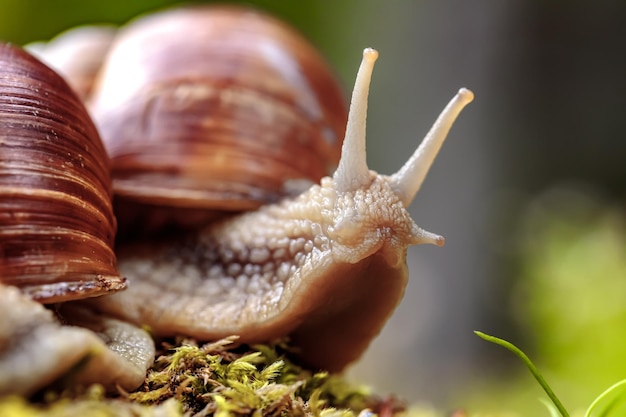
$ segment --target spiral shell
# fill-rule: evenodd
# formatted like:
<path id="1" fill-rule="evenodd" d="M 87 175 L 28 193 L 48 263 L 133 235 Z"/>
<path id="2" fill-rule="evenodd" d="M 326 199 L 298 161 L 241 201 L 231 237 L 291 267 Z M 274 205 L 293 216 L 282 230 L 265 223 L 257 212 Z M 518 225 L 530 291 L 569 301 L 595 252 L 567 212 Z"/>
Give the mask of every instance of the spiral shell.
<path id="1" fill-rule="evenodd" d="M 112 211 L 110 175 L 107 156 L 97 132 L 82 103 L 61 77 L 21 49 L 7 44 L 0 44 L 0 282 L 17 286 L 36 300 L 48 303 L 95 296 L 125 288 L 125 280 L 118 275 L 113 245 L 116 229 L 116 221 Z"/>
<path id="2" fill-rule="evenodd" d="M 140 18 L 121 30 L 111 49 L 93 93 L 90 108 L 111 158 L 115 192 L 117 200 L 147 203 L 151 205 L 195 209 L 237 210 L 252 209 L 269 202 L 275 202 L 289 193 L 290 185 L 303 179 L 311 183 L 332 172 L 338 163 L 347 112 L 341 89 L 325 62 L 314 48 L 290 27 L 268 16 L 249 9 L 201 6 L 169 10 Z M 178 210 L 179 218 L 189 218 L 189 212 Z M 122 222 L 126 223 L 127 209 L 121 209 Z M 135 212 L 135 217 L 144 218 L 146 210 Z"/>

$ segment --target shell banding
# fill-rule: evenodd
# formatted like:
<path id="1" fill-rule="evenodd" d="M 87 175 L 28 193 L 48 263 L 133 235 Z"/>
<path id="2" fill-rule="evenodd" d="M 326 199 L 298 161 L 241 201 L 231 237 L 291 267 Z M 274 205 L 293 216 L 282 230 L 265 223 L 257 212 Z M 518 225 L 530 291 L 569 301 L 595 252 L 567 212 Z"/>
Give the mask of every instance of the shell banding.
<path id="1" fill-rule="evenodd" d="M 124 206 L 116 210 L 122 234 L 126 226 L 149 221 L 146 208 L 130 209 L 137 203 L 166 208 L 169 216 L 182 223 L 205 209 L 236 211 L 255 209 L 261 205 L 278 201 L 289 193 L 289 184 L 305 179 L 310 184 L 331 173 L 338 163 L 347 112 L 341 89 L 325 62 L 314 48 L 290 27 L 260 12 L 234 7 L 189 7 L 157 13 L 140 18 L 121 29 L 111 48 L 88 104 L 111 158 L 116 203 Z"/>
<path id="2" fill-rule="evenodd" d="M 101 295 L 124 288 L 125 280 L 118 275 L 113 245 L 116 229 L 111 202 L 111 187 L 107 157 L 95 127 L 81 102 L 60 76 L 19 48 L 6 44 L 0 44 L 0 281 L 5 284 L 16 285 L 36 300 L 47 303 Z"/>

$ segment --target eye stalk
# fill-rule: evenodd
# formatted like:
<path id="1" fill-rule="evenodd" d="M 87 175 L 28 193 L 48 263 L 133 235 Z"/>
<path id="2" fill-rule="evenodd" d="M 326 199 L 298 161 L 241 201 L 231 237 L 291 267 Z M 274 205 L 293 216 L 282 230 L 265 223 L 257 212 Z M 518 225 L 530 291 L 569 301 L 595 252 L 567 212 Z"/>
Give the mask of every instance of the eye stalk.
<path id="1" fill-rule="evenodd" d="M 363 52 L 363 58 L 357 75 L 353 92 L 341 159 L 333 178 L 338 192 L 352 191 L 369 186 L 371 179 L 366 161 L 366 129 L 367 105 L 370 83 L 374 65 L 378 57 L 378 52 L 371 48 L 366 48 Z M 402 201 L 405 207 L 409 206 L 415 197 L 423 182 L 451 127 L 463 108 L 474 99 L 474 94 L 466 88 L 461 88 L 444 109 L 418 148 L 400 170 L 391 176 L 391 186 Z"/>
<path id="2" fill-rule="evenodd" d="M 473 92 L 465 88 L 461 88 L 444 109 L 435 122 L 430 130 L 414 153 L 400 170 L 391 176 L 391 184 L 396 193 L 401 199 L 406 208 L 410 205 L 420 188 L 451 127 L 462 110 L 466 105 L 473 101 L 474 97 Z"/>
<path id="3" fill-rule="evenodd" d="M 352 191 L 368 186 L 370 181 L 369 169 L 366 160 L 366 123 L 369 88 L 374 65 L 378 57 L 378 52 L 371 48 L 366 48 L 363 52 L 363 58 L 357 74 L 349 111 L 345 137 L 343 142 L 341 159 L 333 178 L 338 192 Z"/>

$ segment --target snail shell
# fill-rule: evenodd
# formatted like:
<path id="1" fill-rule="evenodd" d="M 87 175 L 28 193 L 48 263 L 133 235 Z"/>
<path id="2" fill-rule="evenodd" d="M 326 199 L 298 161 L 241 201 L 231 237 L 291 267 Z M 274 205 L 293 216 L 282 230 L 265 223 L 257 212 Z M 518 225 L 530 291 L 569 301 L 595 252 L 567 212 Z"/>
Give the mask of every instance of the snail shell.
<path id="1" fill-rule="evenodd" d="M 0 318 L 0 394 L 30 394 L 64 375 L 66 383 L 99 383 L 110 389 L 133 389 L 143 382 L 146 371 L 154 359 L 154 343 L 146 332 L 129 324 L 65 304 L 56 306 L 55 311 L 44 308 L 40 303 L 53 303 L 103 295 L 125 288 L 126 282 L 117 272 L 115 256 L 112 249 L 116 225 L 111 202 L 111 185 L 106 154 L 95 128 L 80 100 L 60 76 L 21 49 L 7 44 L 0 45 Z"/>
<path id="2" fill-rule="evenodd" d="M 116 229 L 111 200 L 111 187 L 108 162 L 105 151 L 97 132 L 83 105 L 62 78 L 21 49 L 5 44 L 0 44 L 0 282 L 20 287 L 26 293 L 40 302 L 49 303 L 96 296 L 123 289 L 126 281 L 118 275 L 113 245 Z"/>
<path id="3" fill-rule="evenodd" d="M 261 205 L 278 201 L 290 192 L 290 184 L 305 180 L 310 185 L 333 171 L 338 163 L 347 112 L 341 90 L 328 66 L 313 47 L 291 28 L 263 13 L 235 7 L 209 7 L 203 6 L 169 10 L 138 19 L 120 31 L 112 46 L 90 100 L 90 109 L 110 155 L 116 200 L 119 204 L 140 202 L 152 206 L 150 213 L 144 207 L 134 211 L 127 205 L 116 210 L 122 233 L 127 225 L 145 221 L 148 212 L 155 223 L 159 206 L 178 207 L 163 215 L 184 222 L 207 209 L 235 211 L 255 209 Z"/>

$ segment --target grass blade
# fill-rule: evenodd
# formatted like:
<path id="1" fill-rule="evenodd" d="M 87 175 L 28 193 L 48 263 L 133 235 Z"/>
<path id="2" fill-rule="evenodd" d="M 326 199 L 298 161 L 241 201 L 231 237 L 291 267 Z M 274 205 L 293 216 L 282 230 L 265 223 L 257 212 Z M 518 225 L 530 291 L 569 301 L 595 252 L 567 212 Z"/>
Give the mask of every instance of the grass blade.
<path id="1" fill-rule="evenodd" d="M 625 384 L 626 386 L 626 380 L 622 380 L 612 385 L 612 386 L 607 389 L 596 398 L 589 407 L 585 413 L 585 417 L 590 417 L 593 410 L 596 408 L 600 401 L 601 401 L 611 394 L 617 392 L 617 390 L 622 389 Z M 621 398 L 617 397 L 612 399 L 609 403 L 600 413 L 600 417 L 607 416 L 610 409 L 614 407 Z"/>
<path id="2" fill-rule="evenodd" d="M 489 335 L 479 331 L 474 331 L 475 334 L 484 340 L 502 346 L 513 353 L 521 359 L 544 390 L 550 399 L 558 410 L 562 417 L 569 417 L 569 414 L 561 402 L 535 366 L 525 353 L 511 343 L 502 339 Z"/>

